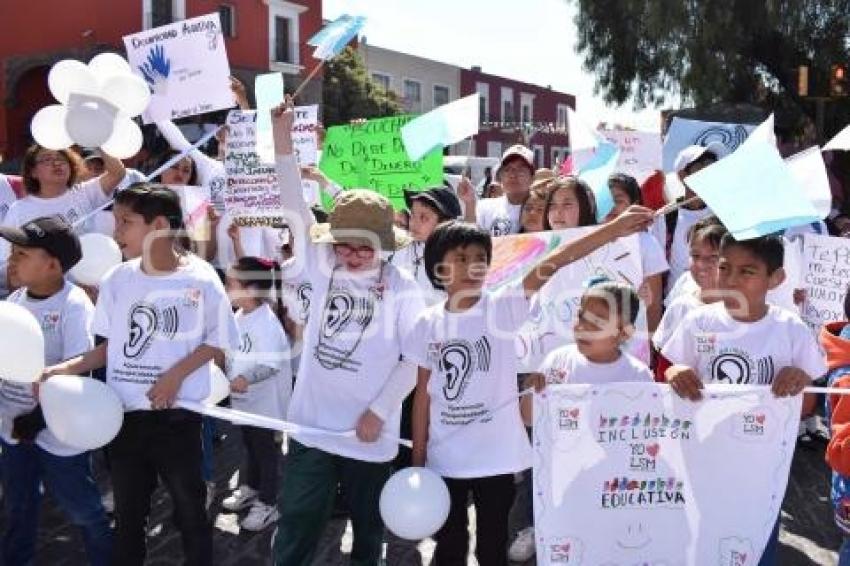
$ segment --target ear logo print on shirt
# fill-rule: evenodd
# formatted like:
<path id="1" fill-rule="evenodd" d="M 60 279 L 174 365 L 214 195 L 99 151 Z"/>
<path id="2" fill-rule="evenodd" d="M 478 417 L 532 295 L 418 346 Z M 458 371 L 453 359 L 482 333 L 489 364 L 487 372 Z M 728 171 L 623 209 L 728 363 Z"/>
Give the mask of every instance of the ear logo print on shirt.
<path id="1" fill-rule="evenodd" d="M 737 384 L 746 384 L 750 382 L 751 374 L 749 360 L 737 353 L 725 353 L 718 356 L 712 361 L 710 370 L 713 380 L 720 383 Z"/>
<path id="2" fill-rule="evenodd" d="M 485 372 L 489 370 L 491 355 L 491 347 L 485 335 L 474 343 L 464 340 L 455 340 L 447 342 L 441 349 L 438 364 L 438 369 L 445 378 L 443 393 L 446 400 L 453 401 L 461 399 L 469 381 L 469 377 L 476 369 Z"/>
<path id="3" fill-rule="evenodd" d="M 156 306 L 148 303 L 140 302 L 133 306 L 130 313 L 128 322 L 129 326 L 129 336 L 124 345 L 124 355 L 128 358 L 133 359 L 143 356 L 151 344 L 152 340 L 157 334 L 166 339 L 173 338 L 179 327 L 179 315 L 176 307 L 170 306 L 160 311 Z"/>
<path id="4" fill-rule="evenodd" d="M 297 298 L 300 303 L 302 312 L 306 318 L 309 311 L 313 289 L 311 284 L 308 281 L 307 283 L 303 283 L 297 287 L 296 294 Z"/>
<path id="5" fill-rule="evenodd" d="M 240 346 L 240 353 L 251 353 L 253 346 L 253 342 L 250 335 L 247 332 L 242 335 Z"/>
<path id="6" fill-rule="evenodd" d="M 506 217 L 500 217 L 495 220 L 491 228 L 491 234 L 494 236 L 502 236 L 511 234 L 512 223 L 510 219 Z"/>
<path id="7" fill-rule="evenodd" d="M 341 369 L 353 372 L 357 372 L 362 363 L 351 358 L 358 347 L 366 329 L 374 318 L 375 304 L 374 295 L 356 297 L 346 288 L 330 289 L 325 302 L 319 334 L 319 340 L 313 355 L 326 370 Z"/>

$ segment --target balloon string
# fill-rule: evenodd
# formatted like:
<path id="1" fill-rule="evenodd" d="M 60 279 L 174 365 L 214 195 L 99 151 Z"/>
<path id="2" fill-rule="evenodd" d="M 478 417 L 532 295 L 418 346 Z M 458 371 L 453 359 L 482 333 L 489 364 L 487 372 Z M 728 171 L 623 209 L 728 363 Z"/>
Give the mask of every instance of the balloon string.
<path id="1" fill-rule="evenodd" d="M 175 405 L 181 408 L 204 415 L 225 420 L 237 425 L 247 425 L 285 432 L 289 434 L 319 435 L 343 438 L 356 438 L 355 430 L 335 431 L 301 425 L 282 420 L 232 409 L 205 404 L 198 402 L 178 400 Z M 391 440 L 408 447 L 412 447 L 411 441 L 387 434 L 382 434 L 381 437 Z"/>
<path id="2" fill-rule="evenodd" d="M 222 125 L 207 133 L 191 146 L 176 154 L 153 172 L 143 177 L 142 182 L 148 182 L 183 159 L 190 153 L 206 143 L 224 126 Z M 106 202 L 74 222 L 72 226 L 76 228 L 84 223 L 96 214 L 102 211 L 114 203 L 114 196 Z"/>

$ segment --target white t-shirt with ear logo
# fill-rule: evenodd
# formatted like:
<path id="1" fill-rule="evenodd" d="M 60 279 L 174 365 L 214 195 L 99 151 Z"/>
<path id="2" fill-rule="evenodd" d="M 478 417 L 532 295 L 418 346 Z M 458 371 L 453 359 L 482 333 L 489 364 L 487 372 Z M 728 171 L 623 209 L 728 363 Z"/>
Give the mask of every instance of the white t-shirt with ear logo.
<path id="1" fill-rule="evenodd" d="M 442 303 L 429 307 L 418 320 L 414 334 L 417 347 L 409 359 L 431 372 L 428 384 L 430 410 L 427 455 L 427 466 L 442 476 L 454 478 L 476 478 L 519 472 L 531 466 L 531 450 L 519 410 L 517 379 L 517 362 L 513 337 L 529 315 L 529 302 L 520 286 L 509 286 L 495 293 L 485 292 L 472 308 L 463 312 L 449 312 Z"/>
<path id="2" fill-rule="evenodd" d="M 141 270 L 140 259 L 131 260 L 114 268 L 101 283 L 93 328 L 94 334 L 106 337 L 108 341 L 107 383 L 115 389 L 125 406 L 125 411 L 148 410 L 152 407 L 146 395 L 161 375 L 203 344 L 226 350 L 239 348 L 239 332 L 225 291 L 216 273 L 209 264 L 193 255 L 185 255 L 176 271 L 162 275 L 150 275 Z M 192 373 L 184 380 L 178 394 L 178 400 L 201 401 L 210 393 L 210 362 Z"/>
<path id="3" fill-rule="evenodd" d="M 520 228 L 520 216 L 522 205 L 520 204 L 515 205 L 510 203 L 505 195 L 495 198 L 489 198 L 478 200 L 476 207 L 476 220 L 478 225 L 489 232 L 493 236 L 503 236 L 518 233 Z"/>
<path id="4" fill-rule="evenodd" d="M 93 346 L 91 330 L 94 308 L 86 293 L 67 281 L 59 292 L 45 299 L 36 299 L 29 296 L 25 288 L 19 289 L 9 296 L 8 301 L 22 306 L 32 313 L 40 325 L 45 339 L 45 365 L 49 366 L 85 353 Z M 0 380 L 0 414 L 2 418 L 0 437 L 9 444 L 18 444 L 12 437 L 14 417 L 33 411 L 38 403 L 33 394 L 33 385 Z M 70 456 L 79 454 L 85 451 L 60 442 L 49 429 L 43 429 L 36 438 L 36 444 L 52 454 L 59 456 Z"/>

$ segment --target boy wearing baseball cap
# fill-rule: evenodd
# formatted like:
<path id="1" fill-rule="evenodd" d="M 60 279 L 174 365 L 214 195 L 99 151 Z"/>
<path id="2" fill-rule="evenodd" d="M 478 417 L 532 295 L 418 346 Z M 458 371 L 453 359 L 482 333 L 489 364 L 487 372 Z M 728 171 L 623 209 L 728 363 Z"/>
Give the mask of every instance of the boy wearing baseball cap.
<path id="1" fill-rule="evenodd" d="M 471 216 L 470 210 L 474 210 L 477 224 L 494 236 L 500 236 L 518 233 L 520 228 L 520 218 L 522 206 L 528 196 L 535 171 L 533 150 L 518 144 L 510 147 L 503 154 L 496 176 L 502 186 L 504 194 L 497 198 L 483 199 L 476 203 L 473 192 L 460 193 L 467 211 L 467 217 Z"/>
<path id="2" fill-rule="evenodd" d="M 60 442 L 47 427 L 33 385 L 0 380 L 0 445 L 2 449 L 2 480 L 8 527 L 3 537 L 2 550 L 3 562 L 7 564 L 28 564 L 34 561 L 42 483 L 73 523 L 80 528 L 89 562 L 94 565 L 109 564 L 113 534 L 91 471 L 90 453 Z M 45 365 L 52 365 L 88 351 L 94 345 L 91 330 L 94 308 L 86 293 L 65 279 L 65 273 L 81 259 L 80 241 L 60 215 L 34 219 L 19 228 L 0 226 L 0 236 L 12 245 L 7 272 L 12 285 L 18 289 L 6 299 L 25 308 L 39 321 L 44 336 Z"/>

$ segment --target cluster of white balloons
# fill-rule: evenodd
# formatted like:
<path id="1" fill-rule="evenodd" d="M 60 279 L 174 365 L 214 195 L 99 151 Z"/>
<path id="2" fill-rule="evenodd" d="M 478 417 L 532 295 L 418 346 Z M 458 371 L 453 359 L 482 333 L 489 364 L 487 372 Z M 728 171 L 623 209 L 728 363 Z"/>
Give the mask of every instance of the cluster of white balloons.
<path id="1" fill-rule="evenodd" d="M 132 157 L 142 148 L 142 132 L 132 118 L 144 112 L 150 100 L 150 90 L 144 79 L 133 73 L 124 58 L 114 53 L 103 53 L 94 57 L 87 65 L 79 61 L 68 59 L 57 62 L 48 73 L 48 87 L 59 104 L 48 105 L 37 112 L 31 123 L 31 132 L 36 142 L 43 147 L 56 150 L 66 148 L 76 143 L 84 147 L 99 147 L 108 154 L 121 159 Z"/>
<path id="2" fill-rule="evenodd" d="M 39 398 L 48 427 L 59 440 L 71 446 L 84 450 L 96 449 L 108 443 L 119 433 L 123 420 L 123 405 L 113 390 L 103 383 L 88 377 L 74 376 L 54 376 L 39 385 Z M 0 359 L 3 363 L 0 373 L 3 379 L 20 383 L 33 384 L 39 381 L 44 369 L 44 338 L 40 325 L 32 313 L 20 305 L 3 301 L 0 305 Z"/>

